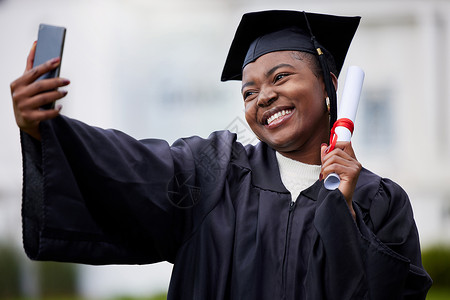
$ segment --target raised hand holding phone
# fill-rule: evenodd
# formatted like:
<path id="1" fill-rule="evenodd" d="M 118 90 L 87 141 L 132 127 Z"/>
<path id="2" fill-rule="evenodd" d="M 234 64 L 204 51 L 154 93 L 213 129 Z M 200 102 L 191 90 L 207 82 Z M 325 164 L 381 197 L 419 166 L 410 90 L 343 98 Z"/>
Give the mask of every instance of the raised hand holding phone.
<path id="1" fill-rule="evenodd" d="M 43 24 L 39 25 L 38 37 L 35 54 L 33 66 L 34 67 L 38 66 L 46 62 L 51 59 L 59 57 L 60 61 L 58 67 L 46 73 L 38 78 L 37 80 L 59 77 L 61 66 L 61 61 L 63 52 L 66 30 L 66 28 L 58 26 Z M 53 103 L 42 106 L 43 109 L 50 109 L 54 108 L 54 101 Z"/>
<path id="2" fill-rule="evenodd" d="M 59 114 L 60 108 L 52 109 L 55 101 L 66 96 L 67 91 L 58 89 L 71 83 L 68 79 L 58 77 L 64 40 L 65 29 L 60 27 L 56 31 L 48 32 L 40 31 L 38 35 L 38 40 L 33 45 L 29 53 L 26 64 L 25 72 L 10 84 L 13 108 L 16 122 L 20 130 L 40 141 L 39 122 L 54 118 Z M 42 29 L 52 28 L 46 25 L 39 28 Z M 47 109 L 42 108 L 47 105 Z"/>

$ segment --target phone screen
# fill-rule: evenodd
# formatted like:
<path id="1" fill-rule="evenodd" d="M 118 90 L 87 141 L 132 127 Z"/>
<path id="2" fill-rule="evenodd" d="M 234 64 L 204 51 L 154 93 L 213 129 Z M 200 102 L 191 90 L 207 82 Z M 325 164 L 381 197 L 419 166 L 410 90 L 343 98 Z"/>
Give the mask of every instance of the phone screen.
<path id="1" fill-rule="evenodd" d="M 39 25 L 38 37 L 35 55 L 34 60 L 33 67 L 40 65 L 53 58 L 58 57 L 62 58 L 63 51 L 65 38 L 66 28 L 58 26 L 43 24 Z M 60 73 L 61 63 L 57 68 L 41 76 L 36 80 L 58 77 Z M 41 107 L 44 109 L 54 108 L 54 103 Z"/>

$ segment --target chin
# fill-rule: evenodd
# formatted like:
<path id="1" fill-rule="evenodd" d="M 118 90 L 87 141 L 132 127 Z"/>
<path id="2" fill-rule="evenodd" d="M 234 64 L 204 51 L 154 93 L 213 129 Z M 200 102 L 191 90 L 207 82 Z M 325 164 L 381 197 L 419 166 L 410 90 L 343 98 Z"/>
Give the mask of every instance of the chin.
<path id="1" fill-rule="evenodd" d="M 278 150 L 283 151 L 291 151 L 295 150 L 295 147 L 293 141 L 296 139 L 290 139 L 286 140 L 271 140 L 269 141 L 265 140 L 266 143 L 272 148 L 278 151 Z"/>

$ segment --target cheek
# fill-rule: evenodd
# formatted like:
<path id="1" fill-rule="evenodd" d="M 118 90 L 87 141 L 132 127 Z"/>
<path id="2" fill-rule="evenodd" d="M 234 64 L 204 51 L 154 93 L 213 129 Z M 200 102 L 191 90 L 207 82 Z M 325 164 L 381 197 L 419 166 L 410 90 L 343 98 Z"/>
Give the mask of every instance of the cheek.
<path id="1" fill-rule="evenodd" d="M 250 103 L 246 102 L 245 104 L 244 102 L 244 107 L 245 117 L 248 123 L 253 122 L 255 122 L 256 117 L 256 113 L 255 106 L 251 101 Z"/>
<path id="2" fill-rule="evenodd" d="M 258 131 L 260 130 L 258 121 L 257 120 L 257 111 L 254 104 L 250 103 L 246 103 L 245 106 L 245 118 L 248 125 L 253 132 L 254 134 L 258 136 Z"/>
<path id="3" fill-rule="evenodd" d="M 326 111 L 326 107 L 325 100 L 326 96 L 320 88 L 320 86 L 312 86 L 309 91 L 309 93 L 305 95 L 305 98 L 308 99 L 305 103 L 301 103 L 304 105 L 305 109 L 311 112 L 316 114 L 318 113 L 322 113 Z"/>

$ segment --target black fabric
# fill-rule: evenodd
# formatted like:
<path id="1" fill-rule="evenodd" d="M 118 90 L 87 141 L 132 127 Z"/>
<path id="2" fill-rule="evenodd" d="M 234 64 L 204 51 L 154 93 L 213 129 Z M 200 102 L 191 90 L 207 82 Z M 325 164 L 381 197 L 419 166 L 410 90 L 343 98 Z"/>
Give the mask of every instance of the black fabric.
<path id="1" fill-rule="evenodd" d="M 20 135 L 22 147 L 23 159 L 23 190 L 22 195 L 23 201 L 22 208 L 23 235 L 24 247 L 28 255 L 35 253 L 39 250 L 34 247 L 39 247 L 39 235 L 41 231 L 42 219 L 44 218 L 43 213 L 43 180 L 41 143 L 25 133 L 21 131 Z"/>
<path id="2" fill-rule="evenodd" d="M 263 55 L 271 52 L 280 51 L 293 50 L 311 53 L 312 54 L 317 54 L 316 49 L 312 43 L 310 35 L 299 28 L 293 27 L 284 29 L 261 36 L 255 39 L 250 45 L 244 60 L 242 67 L 242 69 L 249 63 L 254 62 L 258 58 Z"/>
<path id="3" fill-rule="evenodd" d="M 419 240 L 407 194 L 395 183 L 362 169 L 354 196 L 356 218 L 354 222 L 340 190 L 327 191 L 320 180 L 300 194 L 294 204 L 281 180 L 274 151 L 263 143 L 245 147 L 235 141 L 235 135 L 228 132 L 215 132 L 207 139 L 195 137 L 177 140 L 171 147 L 164 141 L 152 139 L 137 141 L 120 132 L 90 127 L 80 122 L 63 117 L 42 123 L 42 172 L 35 172 L 30 152 L 37 151 L 28 145 L 29 139 L 22 139 L 24 158 L 24 244 L 28 255 L 33 259 L 65 261 L 93 264 L 143 264 L 166 260 L 175 263 L 167 299 L 403 299 L 424 299 L 431 282 L 421 263 Z M 34 193 L 29 184 L 43 184 L 42 192 Z"/>
<path id="4" fill-rule="evenodd" d="M 329 111 L 330 115 L 330 129 L 332 129 L 337 119 L 337 96 L 335 87 L 331 77 L 329 65 L 327 62 L 326 54 L 326 50 L 319 44 L 311 28 L 306 12 L 303 12 L 308 29 L 311 41 L 313 45 L 314 49 L 316 49 L 318 56 L 318 60 L 322 70 L 323 75 L 323 79 L 327 93 L 330 103 Z M 338 77 L 339 73 L 337 73 L 335 77 Z M 340 67 L 339 70 L 340 73 Z"/>
<path id="5" fill-rule="evenodd" d="M 316 54 L 315 48 L 311 40 L 305 17 L 305 14 L 318 43 L 330 52 L 334 59 L 336 64 L 337 72 L 336 77 L 338 77 L 346 56 L 349 47 L 360 21 L 360 17 L 349 17 L 300 12 L 296 11 L 270 10 L 270 11 L 255 12 L 244 14 L 237 29 L 228 54 L 221 77 L 222 81 L 242 79 L 242 68 L 248 63 L 255 60 L 262 55 L 270 52 L 286 50 L 299 50 Z M 291 28 L 297 28 L 295 34 L 291 31 L 282 31 Z M 278 31 L 278 35 L 273 33 Z"/>

